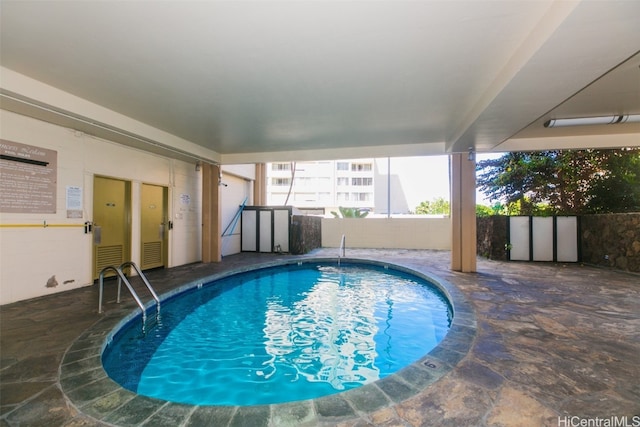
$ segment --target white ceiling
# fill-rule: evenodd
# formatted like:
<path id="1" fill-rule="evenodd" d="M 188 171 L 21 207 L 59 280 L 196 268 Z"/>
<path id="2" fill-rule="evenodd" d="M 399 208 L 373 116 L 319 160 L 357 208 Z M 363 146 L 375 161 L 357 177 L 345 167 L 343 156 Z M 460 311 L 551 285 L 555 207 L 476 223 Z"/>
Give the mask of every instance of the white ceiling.
<path id="1" fill-rule="evenodd" d="M 548 118 L 592 116 L 619 113 L 640 114 L 640 1 L 552 0 L 454 1 L 341 1 L 48 1 L 44 2 L 3 0 L 0 6 L 0 62 L 3 68 L 59 89 L 203 147 L 219 159 L 236 162 L 307 157 L 369 157 L 372 152 L 378 155 L 434 154 L 465 151 L 470 147 L 485 151 L 509 148 L 509 139 L 528 140 L 536 149 L 539 138 L 619 132 L 635 135 L 640 146 L 640 124 L 575 129 L 545 129 L 541 124 Z M 14 99 L 43 103 L 9 88 L 1 81 L 4 108 L 19 111 Z"/>

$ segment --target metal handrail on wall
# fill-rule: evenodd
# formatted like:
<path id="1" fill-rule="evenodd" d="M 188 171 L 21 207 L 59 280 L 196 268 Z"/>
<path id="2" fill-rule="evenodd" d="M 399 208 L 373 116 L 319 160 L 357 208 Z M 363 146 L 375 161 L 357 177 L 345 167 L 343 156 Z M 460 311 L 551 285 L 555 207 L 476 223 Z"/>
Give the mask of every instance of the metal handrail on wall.
<path id="1" fill-rule="evenodd" d="M 103 300 L 104 276 L 107 271 L 115 271 L 118 277 L 118 286 L 116 303 L 120 303 L 121 291 L 121 285 L 123 281 L 142 312 L 143 325 L 146 321 L 146 311 L 145 306 L 122 270 L 128 266 L 132 266 L 140 277 L 156 302 L 158 316 L 160 312 L 160 302 L 159 298 L 144 274 L 142 272 L 135 263 L 128 261 L 117 267 L 113 266 L 109 266 L 102 269 L 99 276 L 99 294 L 98 313 L 102 313 L 102 304 Z"/>

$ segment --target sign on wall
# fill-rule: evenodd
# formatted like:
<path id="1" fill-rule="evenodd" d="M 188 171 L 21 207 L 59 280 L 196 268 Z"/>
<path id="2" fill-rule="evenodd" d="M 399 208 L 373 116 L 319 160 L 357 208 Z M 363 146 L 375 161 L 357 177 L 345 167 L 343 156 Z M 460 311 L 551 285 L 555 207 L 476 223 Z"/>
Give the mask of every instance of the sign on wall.
<path id="1" fill-rule="evenodd" d="M 0 139 L 0 212 L 11 213 L 56 213 L 57 163 L 57 155 L 56 151 L 5 140 Z"/>
<path id="2" fill-rule="evenodd" d="M 76 186 L 66 186 L 66 202 L 67 218 L 83 218 L 83 194 L 82 187 Z"/>

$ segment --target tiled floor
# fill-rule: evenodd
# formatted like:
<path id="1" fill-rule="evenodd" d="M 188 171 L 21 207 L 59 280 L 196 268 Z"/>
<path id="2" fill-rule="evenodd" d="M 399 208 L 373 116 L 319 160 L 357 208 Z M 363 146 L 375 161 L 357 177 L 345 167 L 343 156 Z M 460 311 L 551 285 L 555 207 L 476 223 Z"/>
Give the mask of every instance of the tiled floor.
<path id="1" fill-rule="evenodd" d="M 71 365 L 93 363 L 80 346 L 103 322 L 121 317 L 135 307 L 129 299 L 122 307 L 106 303 L 106 315 L 97 315 L 97 287 L 89 287 L 0 307 L 0 426 L 171 425 L 255 425 L 490 426 L 561 426 L 584 425 L 597 419 L 640 425 L 640 276 L 574 264 L 528 263 L 507 263 L 479 259 L 476 275 L 450 272 L 448 251 L 356 250 L 347 252 L 350 257 L 383 260 L 442 278 L 471 305 L 476 317 L 462 313 L 463 324 L 476 326 L 474 334 L 458 335 L 429 356 L 441 374 L 429 376 L 429 368 L 405 373 L 404 377 L 349 395 L 311 402 L 246 408 L 218 407 L 194 407 L 173 404 L 147 405 L 148 401 L 116 391 L 105 394 L 100 388 L 101 379 L 77 375 L 64 377 Z M 276 260 L 288 256 L 240 254 L 226 258 L 221 264 L 198 264 L 150 272 L 148 277 L 161 293 L 202 276 Z M 336 249 L 315 250 L 312 256 L 336 256 Z M 104 419 L 102 410 L 108 406 L 114 410 Z M 467 333 L 475 328 L 462 326 Z"/>

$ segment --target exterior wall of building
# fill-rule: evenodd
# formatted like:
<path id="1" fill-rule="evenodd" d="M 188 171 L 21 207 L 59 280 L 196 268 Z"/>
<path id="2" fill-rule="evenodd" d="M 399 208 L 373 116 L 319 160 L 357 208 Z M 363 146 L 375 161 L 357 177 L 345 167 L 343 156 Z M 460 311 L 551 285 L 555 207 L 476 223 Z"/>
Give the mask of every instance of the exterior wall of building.
<path id="1" fill-rule="evenodd" d="M 319 162 L 297 162 L 293 189 L 288 203 L 304 211 L 308 208 L 324 208 L 325 213 L 336 211 L 339 206 L 365 208 L 376 214 L 386 215 L 389 211 L 393 215 L 413 213 L 421 202 L 441 197 L 449 199 L 448 181 L 449 177 L 448 161 L 443 161 L 442 156 L 422 156 L 420 157 L 407 157 L 343 160 Z M 284 205 L 291 180 L 291 162 L 268 163 L 268 205 Z"/>
<path id="2" fill-rule="evenodd" d="M 57 164 L 55 213 L 0 213 L 0 304 L 46 295 L 92 284 L 92 255 L 93 235 L 84 231 L 84 222 L 93 220 L 93 182 L 96 175 L 131 181 L 131 260 L 140 264 L 140 188 L 143 183 L 168 187 L 168 213 L 174 227 L 169 233 L 168 267 L 195 262 L 201 260 L 201 177 L 194 164 L 167 158 L 124 146 L 69 129 L 0 109 L 0 137 L 5 140 L 56 151 Z M 77 218 L 68 218 L 66 208 L 66 191 L 69 186 L 82 188 L 82 215 Z"/>
<path id="3" fill-rule="evenodd" d="M 341 235 L 345 235 L 347 248 L 375 248 L 451 250 L 451 242 L 452 224 L 450 218 L 429 218 L 416 216 L 408 218 L 322 218 L 322 247 L 340 247 Z"/>
<path id="4" fill-rule="evenodd" d="M 374 170 L 373 159 L 355 159 L 355 160 L 267 163 L 267 205 L 290 205 L 301 209 L 308 208 L 325 208 L 327 213 L 332 210 L 337 210 L 338 206 L 374 209 Z M 292 190 L 287 202 L 287 197 L 291 183 L 293 166 L 295 173 Z"/>
<path id="5" fill-rule="evenodd" d="M 433 200 L 440 197 L 449 200 L 450 195 L 449 182 L 448 156 L 419 156 L 411 157 L 375 158 L 375 212 L 379 214 L 386 214 L 390 211 L 391 215 L 413 214 L 421 202 Z"/>
<path id="6" fill-rule="evenodd" d="M 239 253 L 241 248 L 241 243 L 239 211 L 240 207 L 244 202 L 247 205 L 253 205 L 253 180 L 255 177 L 255 165 L 226 165 L 222 166 L 223 178 L 221 184 L 221 202 L 222 238 L 222 256 Z"/>

